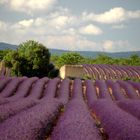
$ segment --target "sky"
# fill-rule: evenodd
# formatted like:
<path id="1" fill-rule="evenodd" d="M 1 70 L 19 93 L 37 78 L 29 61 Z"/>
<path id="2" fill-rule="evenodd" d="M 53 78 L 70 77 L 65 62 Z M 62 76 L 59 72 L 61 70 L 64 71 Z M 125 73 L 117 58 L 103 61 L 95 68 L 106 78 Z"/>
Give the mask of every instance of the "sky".
<path id="1" fill-rule="evenodd" d="M 4 42 L 17 45 L 28 40 L 34 40 L 44 44 L 47 48 L 51 48 L 67 50 L 76 51 L 99 51 L 110 52 L 133 51 L 140 51 L 140 0 L 0 0 L 0 42 Z"/>

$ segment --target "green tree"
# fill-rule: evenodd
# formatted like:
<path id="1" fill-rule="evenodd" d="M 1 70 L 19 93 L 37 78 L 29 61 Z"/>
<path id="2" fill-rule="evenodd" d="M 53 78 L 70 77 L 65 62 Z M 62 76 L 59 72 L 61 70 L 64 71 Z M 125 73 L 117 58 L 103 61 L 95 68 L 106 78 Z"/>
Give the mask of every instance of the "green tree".
<path id="1" fill-rule="evenodd" d="M 138 55 L 134 54 L 135 55 L 131 55 L 129 59 L 130 61 L 130 65 L 133 65 L 140 66 L 140 57 Z"/>
<path id="2" fill-rule="evenodd" d="M 84 57 L 82 56 L 78 53 L 74 52 L 69 52 L 71 53 L 65 53 L 60 56 L 56 62 L 56 64 L 59 68 L 64 65 L 68 64 L 73 65 L 82 64 L 84 61 Z"/>
<path id="3" fill-rule="evenodd" d="M 10 49 L 5 49 L 7 50 L 0 50 L 0 61 L 2 61 L 5 55 L 11 51 Z"/>
<path id="4" fill-rule="evenodd" d="M 13 75 L 27 76 L 29 77 L 36 76 L 41 77 L 48 76 L 51 70 L 55 71 L 55 68 L 49 66 L 53 64 L 50 64 L 50 54 L 48 49 L 42 44 L 32 40 L 30 40 L 25 42 L 24 42 L 20 44 L 17 50 L 18 51 L 13 51 L 7 54 L 4 58 L 4 59 L 6 66 L 11 67 L 12 69 Z"/>
<path id="5" fill-rule="evenodd" d="M 60 56 L 58 55 L 51 55 L 50 61 L 52 61 L 50 62 L 57 66 L 56 63 Z"/>
<path id="6" fill-rule="evenodd" d="M 108 56 L 103 54 L 99 54 L 96 58 L 94 62 L 94 63 L 99 64 L 112 64 L 113 63 L 113 59 L 112 58 Z"/>
<path id="7" fill-rule="evenodd" d="M 12 75 L 16 75 L 19 76 L 20 74 L 20 69 L 19 71 L 20 65 L 20 59 L 19 55 L 17 51 L 11 50 L 12 51 L 8 52 L 4 58 L 4 62 L 6 67 L 11 68 Z"/>

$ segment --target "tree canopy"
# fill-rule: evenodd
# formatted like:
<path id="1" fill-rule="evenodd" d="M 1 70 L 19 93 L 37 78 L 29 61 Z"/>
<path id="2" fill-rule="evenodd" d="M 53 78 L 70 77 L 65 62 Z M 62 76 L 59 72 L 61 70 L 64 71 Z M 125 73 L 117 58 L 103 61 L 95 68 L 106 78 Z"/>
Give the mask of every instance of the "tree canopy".
<path id="1" fill-rule="evenodd" d="M 6 49 L 4 50 L 0 50 L 0 61 L 2 61 L 4 57 L 7 53 L 11 51 L 12 50 Z"/>
<path id="2" fill-rule="evenodd" d="M 21 43 L 16 51 L 11 51 L 4 57 L 4 61 L 6 65 L 12 69 L 12 74 L 15 75 L 22 76 L 26 76 L 30 77 L 35 76 L 42 77 L 51 75 L 52 77 L 54 72 L 55 74 L 53 75 L 58 75 L 58 70 L 56 70 L 56 72 L 54 67 L 50 62 L 50 55 L 51 55 L 48 49 L 42 44 L 38 42 L 31 40 Z M 53 74 L 52 72 L 53 70 Z"/>
<path id="3" fill-rule="evenodd" d="M 109 64 L 114 65 L 112 64 L 119 65 L 125 65 L 136 66 L 140 66 L 140 58 L 139 56 L 135 54 L 130 56 L 131 57 L 125 58 L 113 58 L 109 56 L 102 54 L 99 55 L 95 58 L 83 57 L 83 56 L 79 54 L 74 52 L 69 52 L 71 53 L 65 53 L 59 56 L 60 55 L 53 55 L 51 56 L 51 60 L 55 65 L 55 66 L 59 68 L 64 65 L 69 64 L 73 64 L 71 65 L 76 64 Z"/>
<path id="4" fill-rule="evenodd" d="M 85 58 L 78 53 L 74 52 L 69 52 L 71 53 L 66 53 L 62 54 L 59 58 L 58 56 L 58 61 L 57 59 L 56 64 L 59 68 L 60 67 L 67 64 L 74 65 L 82 64 L 84 59 Z"/>

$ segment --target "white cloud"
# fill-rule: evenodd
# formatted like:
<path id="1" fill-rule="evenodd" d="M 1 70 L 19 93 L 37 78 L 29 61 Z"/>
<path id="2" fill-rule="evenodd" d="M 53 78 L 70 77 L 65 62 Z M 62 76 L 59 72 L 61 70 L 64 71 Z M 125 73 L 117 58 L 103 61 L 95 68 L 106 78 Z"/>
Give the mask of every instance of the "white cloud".
<path id="1" fill-rule="evenodd" d="M 84 50 L 89 51 L 96 51 L 94 50 L 98 51 L 101 51 L 102 48 L 100 47 L 99 43 L 89 40 L 85 38 L 80 38 L 82 39 L 78 39 L 77 42 L 77 49 L 76 50 L 86 51 Z"/>
<path id="2" fill-rule="evenodd" d="M 27 27 L 27 28 L 32 26 L 32 25 L 34 21 L 33 19 L 28 19 L 30 20 L 23 20 L 18 22 L 18 24 L 24 26 L 22 27 Z"/>
<path id="3" fill-rule="evenodd" d="M 59 8 L 58 11 L 55 11 L 51 13 L 47 16 L 47 24 L 52 27 L 55 28 L 60 29 L 66 27 L 75 25 L 77 22 L 77 17 L 71 14 L 71 12 L 67 9 L 63 8 Z"/>
<path id="4" fill-rule="evenodd" d="M 63 27 L 67 24 L 67 23 L 69 20 L 68 16 L 59 16 L 55 18 L 50 20 L 50 25 L 55 27 L 56 28 L 60 29 L 58 28 Z"/>
<path id="5" fill-rule="evenodd" d="M 109 51 L 111 51 L 113 48 L 114 42 L 110 40 L 107 40 L 103 42 L 103 49 Z"/>
<path id="6" fill-rule="evenodd" d="M 44 26 L 47 22 L 45 18 L 39 17 L 37 19 L 36 18 L 34 22 L 35 26 Z"/>
<path id="7" fill-rule="evenodd" d="M 101 51 L 101 47 L 98 46 L 98 43 L 97 43 L 93 41 L 91 41 L 81 36 L 75 35 L 63 35 L 59 36 L 60 35 L 56 36 L 48 36 L 47 39 L 47 46 L 51 48 L 55 48 L 67 50 L 71 50 L 73 51 L 77 50 L 82 51 L 86 49 L 87 50 L 93 51 L 96 50 Z"/>
<path id="8" fill-rule="evenodd" d="M 2 0 L 1 4 L 5 4 L 4 5 L 9 7 L 13 10 L 15 11 L 24 12 L 30 14 L 35 13 L 33 12 L 45 11 L 51 8 L 56 2 L 56 0 Z"/>
<path id="9" fill-rule="evenodd" d="M 89 35 L 99 35 L 103 33 L 103 31 L 98 27 L 94 25 L 91 21 L 87 20 L 83 20 L 78 16 L 71 14 L 71 13 L 68 9 L 59 7 L 59 8 L 52 12 L 45 15 L 39 16 L 41 17 L 34 18 L 28 19 L 30 18 L 20 20 L 16 22 L 7 23 L 3 21 L 0 21 L 0 41 L 3 41 L 8 42 L 14 44 L 18 44 L 26 40 L 33 39 L 43 43 L 45 45 L 49 48 L 65 49 L 72 50 L 79 50 L 100 51 L 104 51 L 102 50 L 109 51 L 127 51 L 136 49 L 130 45 L 128 41 L 119 40 L 115 41 L 109 40 L 102 41 L 102 39 L 98 39 L 100 40 L 99 42 L 95 42 L 94 37 L 92 40 L 90 36 L 86 36 Z M 124 24 L 118 23 L 120 24 L 112 25 L 112 28 L 123 28 Z M 138 11 L 137 14 L 133 15 L 132 13 L 129 13 L 129 17 L 133 17 L 138 18 Z M 85 16 L 86 18 L 86 13 Z"/>
<path id="10" fill-rule="evenodd" d="M 0 4 L 5 4 L 7 1 L 8 0 L 0 0 Z"/>
<path id="11" fill-rule="evenodd" d="M 125 10 L 123 8 L 119 7 L 118 8 L 114 8 L 104 13 L 99 15 L 95 15 L 95 17 L 96 21 L 104 23 L 117 23 L 118 21 L 118 23 L 124 20 L 125 20 Z"/>
<path id="12" fill-rule="evenodd" d="M 59 13 L 55 14 L 52 13 L 48 15 L 43 17 L 39 17 L 32 19 L 26 19 L 16 22 L 18 23 L 11 24 L 11 27 L 8 27 L 17 30 L 26 30 L 21 32 L 29 32 L 36 35 L 41 35 L 42 32 L 42 35 L 50 35 L 67 34 L 75 34 L 76 32 L 75 28 L 71 27 L 73 23 L 74 18 L 71 14 L 63 15 L 62 14 L 58 12 Z"/>
<path id="13" fill-rule="evenodd" d="M 68 49 L 70 49 L 68 50 L 73 49 L 74 45 L 75 45 L 76 39 L 74 36 L 66 35 L 65 36 L 61 35 L 62 36 L 48 36 L 47 39 L 48 44 L 47 42 L 48 46 L 52 47 L 50 48 L 54 48 L 65 49 L 63 48 Z"/>
<path id="14" fill-rule="evenodd" d="M 127 40 L 115 40 L 117 41 L 110 40 L 107 40 L 103 41 L 103 42 L 101 46 L 102 46 L 104 51 L 109 52 L 113 52 L 128 51 L 133 51 L 137 48 L 133 47 L 132 46 Z"/>
<path id="15" fill-rule="evenodd" d="M 76 35 L 77 34 L 77 30 L 74 28 L 66 28 L 68 29 L 64 29 L 62 32 L 62 34 L 72 35 Z"/>
<path id="16" fill-rule="evenodd" d="M 140 10 L 134 11 L 129 11 L 121 7 L 117 7 L 110 9 L 110 10 L 100 14 L 90 13 L 85 12 L 82 14 L 83 20 L 90 21 L 95 21 L 101 23 L 109 24 L 120 23 L 127 20 L 136 18 L 140 18 Z"/>
<path id="17" fill-rule="evenodd" d="M 99 35 L 103 33 L 103 31 L 98 27 L 92 24 L 90 24 L 86 26 L 80 28 L 79 31 L 81 34 L 90 35 Z"/>
<path id="18" fill-rule="evenodd" d="M 132 11 L 128 11 L 127 14 L 127 18 L 140 18 L 140 10 L 138 10 L 134 12 Z"/>
<path id="19" fill-rule="evenodd" d="M 118 40 L 115 41 L 111 40 L 107 40 L 103 41 L 101 40 L 98 42 L 92 41 L 94 40 L 90 40 L 85 36 L 83 36 L 77 33 L 76 29 L 72 28 L 70 28 L 62 29 L 61 32 L 58 30 L 48 29 L 50 28 L 46 26 L 46 24 L 43 26 L 36 26 L 35 23 L 36 20 L 34 18 L 34 21 L 32 25 L 28 28 L 29 27 L 23 27 L 23 26 L 18 24 L 18 22 L 14 24 L 10 23 L 5 23 L 4 24 L 0 22 L 0 27 L 2 27 L 6 24 L 6 28 L 5 31 L 1 30 L 0 29 L 1 38 L 0 36 L 0 41 L 8 42 L 12 44 L 18 44 L 26 40 L 32 39 L 38 41 L 42 43 L 49 48 L 53 48 L 69 50 L 78 50 L 85 51 L 83 50 L 92 51 L 101 51 L 112 52 L 117 51 L 115 52 L 122 51 L 132 51 L 137 50 L 139 49 L 131 46 L 128 41 Z"/>

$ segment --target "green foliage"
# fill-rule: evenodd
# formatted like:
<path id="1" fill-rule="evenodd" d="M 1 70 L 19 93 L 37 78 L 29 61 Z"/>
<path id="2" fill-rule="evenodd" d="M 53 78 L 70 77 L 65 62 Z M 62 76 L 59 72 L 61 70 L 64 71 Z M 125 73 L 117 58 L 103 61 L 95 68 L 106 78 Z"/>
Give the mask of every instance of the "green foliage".
<path id="1" fill-rule="evenodd" d="M 59 68 L 64 65 L 69 64 L 109 64 L 114 65 L 112 64 L 119 65 L 125 65 L 136 66 L 140 66 L 140 57 L 137 55 L 132 55 L 131 57 L 127 58 L 114 58 L 101 54 L 96 57 L 97 58 L 92 58 L 84 57 L 77 53 L 65 53 L 60 56 L 56 55 L 51 56 L 51 62 L 56 65 L 55 66 Z"/>
<path id="2" fill-rule="evenodd" d="M 4 58 L 4 63 L 5 61 L 6 66 L 12 68 L 12 73 L 13 75 L 22 76 L 26 76 L 30 77 L 35 76 L 41 77 L 48 76 L 51 70 L 55 71 L 54 65 L 49 63 L 50 61 L 50 55 L 49 51 L 44 45 L 32 40 L 30 40 L 25 42 L 21 44 L 20 44 L 17 51 L 12 51 L 7 54 Z M 51 76 L 53 76 L 52 74 Z"/>
<path id="3" fill-rule="evenodd" d="M 52 62 L 56 62 L 58 60 L 59 56 L 60 55 L 51 55 L 51 60 Z"/>
<path id="4" fill-rule="evenodd" d="M 48 76 L 49 77 L 51 78 L 56 77 L 59 75 L 59 69 L 56 69 L 53 63 L 50 63 L 48 66 L 49 71 Z"/>
<path id="5" fill-rule="evenodd" d="M 73 65 L 82 64 L 84 61 L 84 56 L 83 58 L 80 54 L 73 52 L 69 52 L 71 53 L 65 53 L 60 56 L 56 62 L 56 65 L 60 68 L 62 66 L 68 64 L 66 65 L 70 64 L 68 65 Z"/>
<path id="6" fill-rule="evenodd" d="M 58 66 L 56 64 L 58 59 L 59 59 L 60 56 L 58 55 L 51 55 L 50 62 L 51 60 L 51 64 L 52 62 L 57 68 Z"/>
<path id="7" fill-rule="evenodd" d="M 12 66 L 12 64 L 14 64 L 18 58 L 18 53 L 16 51 L 12 50 L 6 54 L 3 59 L 5 63 L 6 66 L 11 68 Z"/>
<path id="8" fill-rule="evenodd" d="M 124 78 L 122 78 L 122 80 L 127 81 L 132 80 L 130 81 L 140 82 L 140 79 L 138 78 L 126 77 Z"/>
<path id="9" fill-rule="evenodd" d="M 59 74 L 59 70 L 57 69 L 53 69 L 49 72 L 48 77 L 52 78 L 55 77 L 57 77 Z"/>
<path id="10" fill-rule="evenodd" d="M 93 81 L 93 78 L 89 75 L 85 75 L 81 78 L 85 80 L 90 79 L 91 80 L 92 79 Z"/>
<path id="11" fill-rule="evenodd" d="M 129 62 L 127 63 L 131 63 L 128 65 L 135 65 L 140 66 L 140 57 L 137 55 L 133 55 L 129 58 Z"/>
<path id="12" fill-rule="evenodd" d="M 140 57 L 137 55 L 132 55 L 131 57 L 127 58 L 114 58 L 104 55 L 99 55 L 95 58 L 84 58 L 85 63 L 88 64 L 109 64 L 113 65 L 111 64 L 121 65 L 125 65 L 136 66 L 140 66 Z"/>
<path id="13" fill-rule="evenodd" d="M 110 57 L 105 55 L 100 54 L 100 55 L 97 56 L 95 60 L 95 63 L 98 64 L 113 64 L 113 58 Z"/>
<path id="14" fill-rule="evenodd" d="M 11 51 L 12 50 L 7 49 L 5 50 L 0 50 L 0 61 L 2 61 L 5 55 Z"/>

